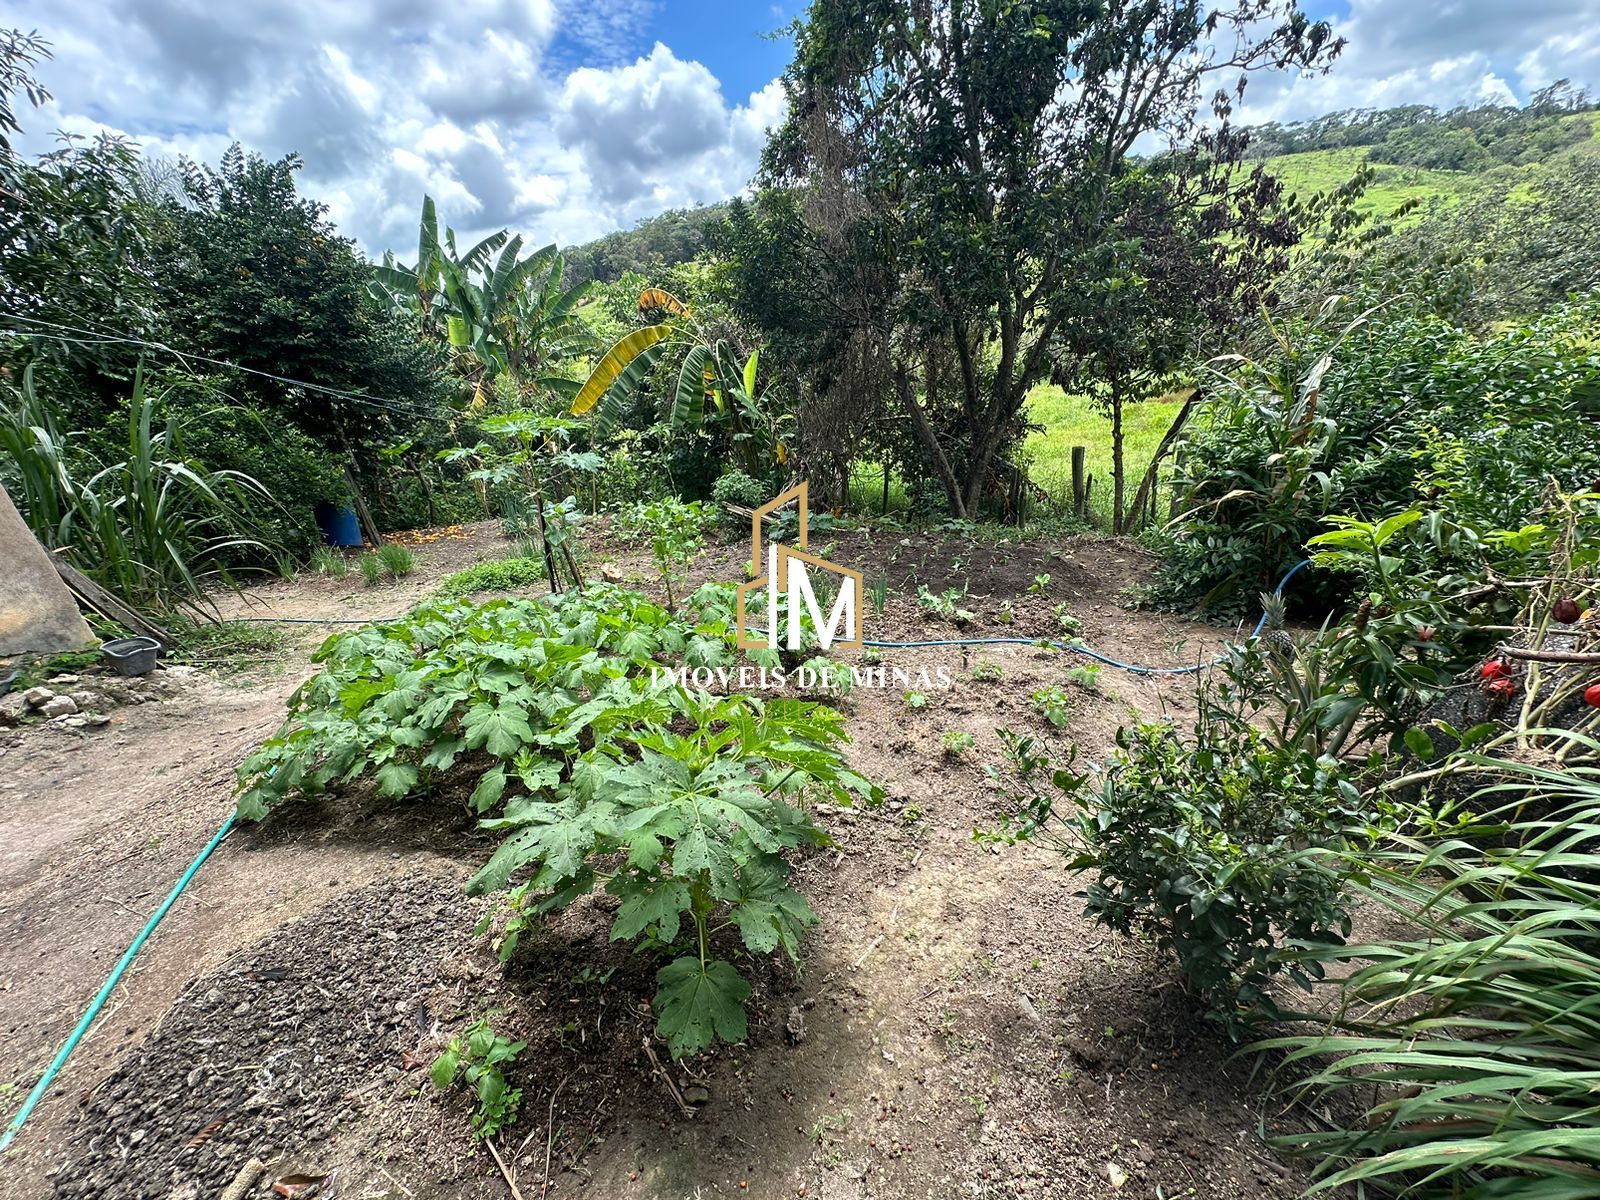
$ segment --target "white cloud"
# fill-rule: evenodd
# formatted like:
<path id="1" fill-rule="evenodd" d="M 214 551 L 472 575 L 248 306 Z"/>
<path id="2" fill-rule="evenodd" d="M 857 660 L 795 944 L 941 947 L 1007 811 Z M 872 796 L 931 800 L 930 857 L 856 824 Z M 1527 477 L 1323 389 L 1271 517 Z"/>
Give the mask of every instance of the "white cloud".
<path id="1" fill-rule="evenodd" d="M 43 112 L 26 114 L 30 148 L 45 149 L 56 129 L 122 131 L 155 152 L 215 161 L 233 138 L 270 156 L 296 151 L 306 160 L 302 191 L 327 203 L 341 228 L 374 254 L 389 246 L 410 255 L 422 193 L 430 191 L 465 240 L 508 225 L 536 241 L 578 242 L 672 206 L 718 201 L 745 187 L 757 164 L 767 128 L 783 120 L 785 94 L 775 81 L 745 97 L 728 96 L 712 69 L 662 43 L 646 44 L 645 31 L 661 0 L 274 0 L 271 4 L 193 0 L 0 0 L 0 24 L 39 29 L 57 51 L 40 73 L 59 98 Z M 1246 121 L 1305 119 L 1336 109 L 1415 103 L 1508 102 L 1563 76 L 1600 91 L 1600 0 L 1350 0 L 1335 29 L 1350 45 L 1328 76 L 1255 78 L 1238 113 Z"/>
<path id="2" fill-rule="evenodd" d="M 305 160 L 301 191 L 325 202 L 341 228 L 374 254 L 388 247 L 410 253 L 422 194 L 431 193 L 465 240 L 508 225 L 535 240 L 581 241 L 671 206 L 718 201 L 745 187 L 757 164 L 765 125 L 781 119 L 782 89 L 765 88 L 743 105 L 729 105 L 713 72 L 659 44 L 640 57 L 640 37 L 654 0 L 454 0 L 449 6 L 415 0 L 281 0 L 271 5 L 241 5 L 211 0 L 60 0 L 44 13 L 22 0 L 0 0 L 0 23 L 39 29 L 56 54 L 39 72 L 57 98 L 41 112 L 25 114 L 28 148 L 44 149 L 57 129 L 126 133 L 152 152 L 214 162 L 233 139 L 272 157 L 295 151 Z"/>
<path id="3" fill-rule="evenodd" d="M 1349 42 L 1328 75 L 1252 79 L 1237 116 L 1246 123 L 1304 120 L 1337 110 L 1425 103 L 1445 109 L 1460 104 L 1523 102 L 1536 89 L 1564 75 L 1593 88 L 1600 87 L 1600 2 L 1593 0 L 1448 0 L 1422 3 L 1416 0 L 1350 0 L 1347 14 L 1333 21 L 1335 35 Z"/>

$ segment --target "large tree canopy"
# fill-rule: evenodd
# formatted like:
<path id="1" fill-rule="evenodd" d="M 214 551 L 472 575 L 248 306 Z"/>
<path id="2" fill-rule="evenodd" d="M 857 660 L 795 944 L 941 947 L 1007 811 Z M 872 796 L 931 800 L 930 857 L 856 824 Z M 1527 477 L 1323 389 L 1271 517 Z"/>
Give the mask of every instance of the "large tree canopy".
<path id="1" fill-rule="evenodd" d="M 825 340 L 892 382 L 912 428 L 958 515 L 976 509 L 997 452 L 1019 433 L 1028 388 L 1047 376 L 1078 384 L 1091 364 L 1101 380 L 1159 371 L 1193 345 L 1200 329 L 1235 312 L 1297 234 L 1274 185 L 1257 172 L 1235 170 L 1244 146 L 1227 121 L 1248 73 L 1265 68 L 1318 69 L 1339 49 L 1328 29 L 1281 0 L 1244 0 L 1212 9 L 1190 0 L 817 0 L 797 32 L 797 56 L 786 77 L 791 115 L 768 149 L 764 175 L 769 184 L 803 191 L 812 260 L 827 263 L 818 282 L 852 290 L 856 300 L 830 306 L 852 328 L 831 330 Z"/>

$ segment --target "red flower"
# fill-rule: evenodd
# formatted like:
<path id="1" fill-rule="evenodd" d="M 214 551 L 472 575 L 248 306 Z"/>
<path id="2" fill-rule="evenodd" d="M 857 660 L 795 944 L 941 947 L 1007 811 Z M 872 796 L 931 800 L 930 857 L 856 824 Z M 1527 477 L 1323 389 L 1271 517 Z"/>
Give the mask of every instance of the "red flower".
<path id="1" fill-rule="evenodd" d="M 1591 685 L 1585 690 L 1584 695 L 1585 702 L 1591 707 L 1600 708 L 1600 681 Z"/>
<path id="2" fill-rule="evenodd" d="M 1484 664 L 1480 671 L 1481 678 L 1487 681 L 1508 680 L 1511 674 L 1510 668 L 1504 660 L 1494 659 Z"/>
<path id="3" fill-rule="evenodd" d="M 1498 678 L 1490 680 L 1486 685 L 1484 689 L 1491 698 L 1497 701 L 1506 701 L 1515 695 L 1516 687 L 1514 682 L 1508 678 Z"/>

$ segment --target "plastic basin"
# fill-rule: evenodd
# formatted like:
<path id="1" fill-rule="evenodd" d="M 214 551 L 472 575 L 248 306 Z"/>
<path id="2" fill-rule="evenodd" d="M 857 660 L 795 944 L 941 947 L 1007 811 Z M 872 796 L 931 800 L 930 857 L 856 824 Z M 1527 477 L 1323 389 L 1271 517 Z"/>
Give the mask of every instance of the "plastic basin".
<path id="1" fill-rule="evenodd" d="M 124 676 L 137 676 L 151 673 L 162 645 L 154 639 L 147 637 L 131 637 L 104 642 L 101 646 L 103 656 L 117 674 Z"/>

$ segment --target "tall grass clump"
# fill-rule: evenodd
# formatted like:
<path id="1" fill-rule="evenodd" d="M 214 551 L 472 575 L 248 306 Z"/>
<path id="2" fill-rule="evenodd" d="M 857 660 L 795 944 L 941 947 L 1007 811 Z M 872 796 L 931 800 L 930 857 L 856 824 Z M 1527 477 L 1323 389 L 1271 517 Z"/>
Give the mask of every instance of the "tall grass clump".
<path id="1" fill-rule="evenodd" d="M 210 471 L 185 456 L 175 414 L 161 415 L 162 397 L 147 389 L 142 369 L 136 374 L 127 414 L 125 458 L 102 464 L 73 453 L 53 407 L 37 390 L 31 365 L 0 411 L 0 476 L 14 492 L 27 525 L 48 549 L 69 549 L 75 566 L 136 607 L 162 612 L 203 608 L 206 584 L 226 578 L 229 552 L 246 549 L 270 559 L 270 548 L 248 534 L 252 504 L 273 502 L 266 490 L 251 477 L 235 471 Z"/>
<path id="2" fill-rule="evenodd" d="M 1316 948 L 1311 957 L 1355 971 L 1342 983 L 1338 1007 L 1323 1027 L 1262 1044 L 1286 1054 L 1283 1070 L 1299 1075 L 1293 1090 L 1317 1110 L 1341 1116 L 1328 1127 L 1282 1139 L 1283 1148 L 1317 1157 L 1322 1177 L 1314 1192 L 1496 1200 L 1572 1200 L 1600 1195 L 1600 769 L 1593 762 L 1600 745 L 1581 733 L 1552 732 L 1556 756 L 1531 762 L 1469 753 L 1457 761 L 1487 783 L 1443 817 L 1421 816 L 1365 853 L 1357 892 L 1374 914 L 1386 909 L 1400 931 L 1363 944 Z M 1563 749 L 1588 757 L 1588 764 L 1553 767 Z"/>
<path id="3" fill-rule="evenodd" d="M 408 547 L 391 542 L 383 545 L 378 551 L 378 558 L 384 570 L 392 577 L 398 579 L 410 575 L 415 569 L 416 563 L 414 554 Z"/>

